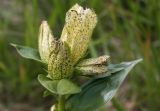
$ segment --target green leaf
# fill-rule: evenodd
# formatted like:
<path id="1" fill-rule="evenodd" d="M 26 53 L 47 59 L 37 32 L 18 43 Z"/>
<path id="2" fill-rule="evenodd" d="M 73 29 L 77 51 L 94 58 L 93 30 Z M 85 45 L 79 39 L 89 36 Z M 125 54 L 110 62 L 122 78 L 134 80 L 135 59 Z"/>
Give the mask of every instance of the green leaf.
<path id="1" fill-rule="evenodd" d="M 109 73 L 115 73 L 120 71 L 124 69 L 124 66 L 119 64 L 116 65 L 112 64 L 108 66 Z"/>
<path id="2" fill-rule="evenodd" d="M 57 85 L 59 81 L 57 80 L 52 80 L 48 78 L 44 75 L 43 74 L 39 74 L 38 77 L 39 82 L 43 85 L 41 86 L 44 86 L 46 89 L 55 94 L 57 94 Z"/>
<path id="3" fill-rule="evenodd" d="M 56 80 L 52 80 L 45 76 L 46 75 L 39 74 L 38 77 L 39 82 L 41 83 L 43 87 L 44 87 L 50 92 L 54 94 L 58 94 L 62 95 L 71 94 L 79 93 L 81 90 L 82 89 L 75 84 L 69 80 L 68 79 Z M 46 93 L 45 91 L 45 96 L 49 95 L 48 94 L 48 92 Z"/>
<path id="4" fill-rule="evenodd" d="M 28 47 L 23 46 L 15 44 L 13 44 L 11 43 L 12 46 L 16 48 L 17 52 L 23 57 L 28 59 L 32 59 L 37 61 L 42 62 L 40 58 L 39 53 L 37 49 L 35 49 Z"/>
<path id="5" fill-rule="evenodd" d="M 46 97 L 50 95 L 53 95 L 53 93 L 49 92 L 51 91 L 45 90 L 43 93 L 43 97 Z"/>
<path id="6" fill-rule="evenodd" d="M 113 73 L 109 76 L 105 76 L 107 77 L 93 79 L 91 80 L 82 87 L 82 91 L 80 93 L 70 96 L 66 102 L 66 107 L 68 111 L 94 111 L 98 109 L 104 105 L 113 98 L 113 97 L 116 93 L 119 87 L 122 83 L 127 75 L 135 65 L 141 61 L 143 59 L 138 59 L 140 60 L 137 60 L 129 62 L 124 62 L 120 64 L 116 65 L 112 65 L 112 69 L 116 69 L 117 66 L 119 69 L 116 71 L 112 71 L 115 73 Z M 124 69 L 120 70 L 120 66 L 122 68 Z"/>
<path id="7" fill-rule="evenodd" d="M 57 93 L 61 95 L 72 94 L 79 93 L 81 90 L 81 88 L 79 87 L 74 83 L 67 79 L 63 79 L 59 81 L 57 88 Z"/>

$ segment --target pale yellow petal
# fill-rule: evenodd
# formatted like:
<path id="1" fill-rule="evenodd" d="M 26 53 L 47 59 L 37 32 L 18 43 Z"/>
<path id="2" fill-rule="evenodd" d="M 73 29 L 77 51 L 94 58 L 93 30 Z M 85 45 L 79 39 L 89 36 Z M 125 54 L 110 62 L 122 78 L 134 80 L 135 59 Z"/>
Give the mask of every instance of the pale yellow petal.
<path id="1" fill-rule="evenodd" d="M 69 45 L 71 49 L 71 53 L 74 65 L 77 61 L 85 55 L 86 51 L 88 48 L 89 42 L 94 28 L 95 28 L 97 21 L 97 17 L 95 13 L 95 12 L 88 8 L 84 9 L 80 6 L 77 4 L 76 4 L 67 12 L 66 16 L 65 25 L 63 29 L 62 34 L 60 39 L 63 41 L 64 41 Z"/>
<path id="2" fill-rule="evenodd" d="M 53 43 L 56 41 L 53 36 L 49 26 L 47 22 L 48 21 L 43 21 L 40 27 L 39 36 L 39 41 L 38 39 L 39 44 L 38 42 L 39 48 L 39 50 L 40 56 L 43 62 L 48 63 L 49 56 L 50 52 L 50 50 L 49 50 L 51 46 L 53 47 L 54 45 Z M 52 45 L 53 44 L 53 46 Z"/>

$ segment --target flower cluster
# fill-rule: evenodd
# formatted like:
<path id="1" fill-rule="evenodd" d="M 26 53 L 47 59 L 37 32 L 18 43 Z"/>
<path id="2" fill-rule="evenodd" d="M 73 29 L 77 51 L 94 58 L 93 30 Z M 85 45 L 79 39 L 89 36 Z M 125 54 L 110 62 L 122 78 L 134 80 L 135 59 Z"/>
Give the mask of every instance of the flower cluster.
<path id="1" fill-rule="evenodd" d="M 109 57 L 110 56 L 103 56 L 96 58 L 82 60 L 88 48 L 89 42 L 90 41 L 93 30 L 95 28 L 97 21 L 97 17 L 95 13 L 90 9 L 83 9 L 80 5 L 76 4 L 67 12 L 65 20 L 65 23 L 60 39 L 58 40 L 55 39 L 46 21 L 43 21 L 40 27 L 39 42 L 39 51 L 41 59 L 44 63 L 48 64 L 48 71 L 49 77 L 55 80 L 58 80 L 66 78 L 71 78 L 75 69 L 80 71 L 82 74 L 86 75 L 96 73 L 103 73 L 107 71 L 106 62 Z"/>
<path id="2" fill-rule="evenodd" d="M 66 14 L 65 23 L 60 39 L 58 40 L 53 36 L 50 28 L 47 21 L 43 21 L 40 27 L 40 30 L 38 44 L 39 50 L 15 44 L 10 44 L 17 49 L 18 53 L 23 57 L 28 59 L 32 59 L 46 64 L 48 67 L 47 71 L 49 75 L 39 74 L 38 79 L 42 86 L 46 88 L 44 95 L 55 94 L 57 98 L 57 102 L 52 106 L 51 111 L 90 111 L 97 110 L 109 101 L 115 95 L 117 90 L 122 83 L 129 72 L 134 66 L 143 59 L 139 59 L 134 61 L 128 62 L 123 62 L 119 64 L 107 64 L 109 56 L 105 55 L 95 58 L 83 59 L 86 54 L 92 34 L 97 22 L 97 17 L 95 13 L 90 9 L 84 9 L 76 3 Z M 96 76 L 95 78 L 90 78 L 87 83 L 80 87 L 74 82 L 72 77 L 76 77 L 72 74 L 87 76 L 91 77 Z M 90 96 L 92 91 L 92 94 L 95 96 Z M 87 106 L 86 103 L 90 103 Z M 100 103 L 96 103 L 100 101 Z"/>

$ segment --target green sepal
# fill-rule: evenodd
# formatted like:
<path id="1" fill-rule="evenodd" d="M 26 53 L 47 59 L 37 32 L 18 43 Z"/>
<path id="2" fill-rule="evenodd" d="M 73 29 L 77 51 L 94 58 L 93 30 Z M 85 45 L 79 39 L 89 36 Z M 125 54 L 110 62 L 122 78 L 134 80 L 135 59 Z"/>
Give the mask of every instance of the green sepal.
<path id="1" fill-rule="evenodd" d="M 43 63 L 40 58 L 40 56 L 38 50 L 33 48 L 28 47 L 15 44 L 11 43 L 12 46 L 16 48 L 17 52 L 23 57 L 29 59 L 35 60 Z"/>

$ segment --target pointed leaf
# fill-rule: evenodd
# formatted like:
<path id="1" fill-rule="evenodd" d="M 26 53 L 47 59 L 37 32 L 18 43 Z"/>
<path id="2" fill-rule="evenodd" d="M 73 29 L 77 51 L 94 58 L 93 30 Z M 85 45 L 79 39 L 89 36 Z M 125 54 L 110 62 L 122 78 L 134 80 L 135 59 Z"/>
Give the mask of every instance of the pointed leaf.
<path id="1" fill-rule="evenodd" d="M 52 80 L 48 78 L 44 75 L 43 74 L 39 74 L 38 77 L 39 82 L 41 83 L 43 87 L 44 87 L 51 92 L 55 94 L 57 94 L 57 85 L 59 81 L 57 80 Z"/>
<path id="2" fill-rule="evenodd" d="M 71 94 L 79 93 L 81 90 L 82 89 L 75 84 L 69 80 L 67 79 L 63 79 L 61 80 L 60 80 L 58 84 L 57 89 L 58 94 L 62 95 Z"/>
<path id="3" fill-rule="evenodd" d="M 35 49 L 28 47 L 23 46 L 15 44 L 11 44 L 12 46 L 16 48 L 18 53 L 23 57 L 28 59 L 32 59 L 37 61 L 42 62 L 40 58 L 39 53 L 37 49 Z"/>
<path id="4" fill-rule="evenodd" d="M 101 107 L 105 104 L 112 99 L 112 97 L 116 94 L 117 90 L 122 83 L 125 78 L 130 71 L 137 63 L 141 61 L 141 59 L 130 62 L 124 62 L 120 64 L 112 66 L 112 68 L 115 67 L 113 68 L 120 67 L 118 68 L 122 67 L 125 69 L 117 71 L 113 73 L 109 76 L 107 76 L 103 78 L 98 78 L 90 80 L 87 84 L 84 85 L 81 92 L 72 96 L 70 96 L 68 100 L 66 102 L 66 106 L 68 111 L 95 111 L 95 110 L 100 108 Z"/>

